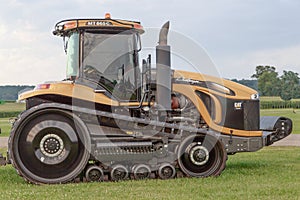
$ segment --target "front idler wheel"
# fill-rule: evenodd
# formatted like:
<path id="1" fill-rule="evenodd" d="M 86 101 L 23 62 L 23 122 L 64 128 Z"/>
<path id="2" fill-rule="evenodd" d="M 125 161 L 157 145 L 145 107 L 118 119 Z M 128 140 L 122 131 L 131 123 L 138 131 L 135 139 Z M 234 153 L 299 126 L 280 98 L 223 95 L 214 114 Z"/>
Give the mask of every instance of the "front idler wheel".
<path id="1" fill-rule="evenodd" d="M 212 136 L 206 135 L 190 135 L 183 140 L 180 145 L 178 149 L 178 163 L 181 169 L 187 176 L 194 177 L 200 177 L 217 176 L 222 172 L 225 167 L 227 156 L 223 143 Z"/>

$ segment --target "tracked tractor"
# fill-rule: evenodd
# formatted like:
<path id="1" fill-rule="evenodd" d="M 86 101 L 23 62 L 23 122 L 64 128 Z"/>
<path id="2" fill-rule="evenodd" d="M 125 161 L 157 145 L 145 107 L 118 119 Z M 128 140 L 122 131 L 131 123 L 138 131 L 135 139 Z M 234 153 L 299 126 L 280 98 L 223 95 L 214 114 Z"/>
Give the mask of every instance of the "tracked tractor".
<path id="1" fill-rule="evenodd" d="M 67 55 L 67 75 L 64 81 L 50 82 L 37 85 L 34 90 L 20 94 L 19 99 L 26 102 L 26 109 L 14 122 L 9 141 L 9 159 L 20 176 L 29 182 L 37 184 L 54 184 L 78 181 L 117 181 L 121 180 L 153 178 L 168 179 L 176 177 L 199 177 L 218 176 L 225 168 L 227 156 L 235 153 L 256 151 L 289 135 L 292 130 L 292 121 L 283 117 L 260 117 L 259 97 L 256 91 L 231 81 L 202 74 L 175 70 L 171 66 L 171 48 L 168 44 L 169 22 L 161 28 L 156 49 L 156 62 L 153 62 L 150 55 L 139 64 L 139 53 L 142 47 L 140 35 L 145 31 L 139 22 L 114 19 L 107 15 L 101 19 L 72 19 L 62 21 L 56 24 L 53 34 L 63 38 Z"/>

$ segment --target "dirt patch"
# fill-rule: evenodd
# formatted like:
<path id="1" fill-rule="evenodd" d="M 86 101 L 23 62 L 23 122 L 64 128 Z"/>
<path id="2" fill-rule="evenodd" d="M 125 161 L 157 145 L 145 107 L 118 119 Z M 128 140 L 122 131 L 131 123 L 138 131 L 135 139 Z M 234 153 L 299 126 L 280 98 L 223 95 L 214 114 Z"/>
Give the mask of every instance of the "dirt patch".
<path id="1" fill-rule="evenodd" d="M 283 139 L 273 144 L 272 146 L 300 146 L 300 134 L 292 134 Z"/>
<path id="2" fill-rule="evenodd" d="M 8 137 L 0 137 L 0 148 L 7 148 L 8 144 Z"/>

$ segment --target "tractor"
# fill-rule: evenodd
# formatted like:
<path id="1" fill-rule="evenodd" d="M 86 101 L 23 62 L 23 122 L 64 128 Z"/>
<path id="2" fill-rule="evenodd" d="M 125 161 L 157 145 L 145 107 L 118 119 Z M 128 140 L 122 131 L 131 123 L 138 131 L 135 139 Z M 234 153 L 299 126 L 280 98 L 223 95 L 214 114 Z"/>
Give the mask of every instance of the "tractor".
<path id="1" fill-rule="evenodd" d="M 150 55 L 140 63 L 139 55 L 142 48 L 140 35 L 145 32 L 140 22 L 127 20 L 113 19 L 106 13 L 105 18 L 95 19 L 70 19 L 61 21 L 55 25 L 53 34 L 63 38 L 65 50 L 67 55 L 66 76 L 64 80 L 39 84 L 32 90 L 19 94 L 19 101 L 26 101 L 26 110 L 15 119 L 8 142 L 8 158 L 19 175 L 29 182 L 36 184 L 58 184 L 78 181 L 87 182 L 153 178 L 168 179 L 178 177 L 207 177 L 220 175 L 225 168 L 228 155 L 243 152 L 254 152 L 279 140 L 290 134 L 292 130 L 292 121 L 284 117 L 260 117 L 260 103 L 257 91 L 231 81 L 199 73 L 171 69 L 171 48 L 168 42 L 169 22 L 165 23 L 160 30 L 158 44 L 156 48 L 156 60 L 154 65 Z"/>

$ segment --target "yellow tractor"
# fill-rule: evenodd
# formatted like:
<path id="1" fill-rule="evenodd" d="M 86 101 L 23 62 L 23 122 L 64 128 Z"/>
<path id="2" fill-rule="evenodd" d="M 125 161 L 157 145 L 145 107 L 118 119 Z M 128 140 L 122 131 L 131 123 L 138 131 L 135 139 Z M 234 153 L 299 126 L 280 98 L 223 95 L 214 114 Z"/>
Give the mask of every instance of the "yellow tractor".
<path id="1" fill-rule="evenodd" d="M 78 181 L 116 181 L 130 179 L 158 178 L 163 179 L 186 176 L 191 177 L 219 176 L 225 168 L 227 156 L 235 153 L 256 151 L 289 135 L 292 130 L 292 121 L 283 117 L 260 117 L 260 106 L 258 92 L 231 81 L 201 74 L 171 69 L 171 52 L 168 40 L 169 22 L 163 25 L 160 32 L 158 45 L 156 49 L 156 67 L 152 69 L 151 54 L 139 65 L 139 53 L 142 47 L 140 36 L 144 31 L 141 22 L 113 19 L 108 14 L 102 19 L 72 19 L 62 21 L 56 24 L 53 34 L 64 38 L 67 55 L 67 75 L 65 80 L 40 84 L 33 90 L 20 94 L 19 99 L 26 102 L 26 109 L 14 122 L 9 141 L 8 157 L 19 175 L 29 182 L 37 184 L 54 184 Z"/>

